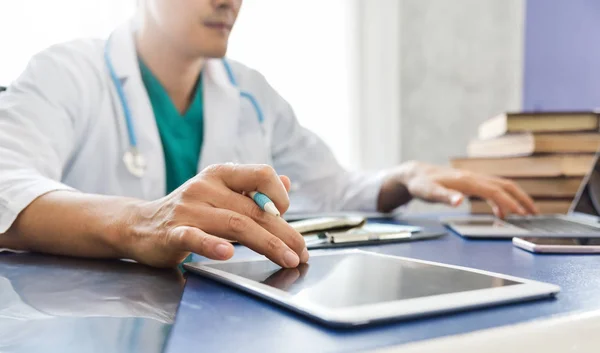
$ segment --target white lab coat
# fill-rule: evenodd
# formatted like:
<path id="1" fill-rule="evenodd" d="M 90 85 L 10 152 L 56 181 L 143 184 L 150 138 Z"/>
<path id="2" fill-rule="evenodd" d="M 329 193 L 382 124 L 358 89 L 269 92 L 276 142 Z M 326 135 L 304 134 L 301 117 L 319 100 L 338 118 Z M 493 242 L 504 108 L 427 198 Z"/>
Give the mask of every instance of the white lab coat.
<path id="1" fill-rule="evenodd" d="M 142 179 L 130 174 L 122 161 L 129 144 L 122 107 L 110 78 L 103 56 L 106 40 L 78 40 L 54 46 L 34 56 L 23 74 L 0 97 L 0 234 L 7 230 L 21 211 L 39 196 L 54 190 L 73 189 L 88 193 L 125 196 L 151 200 L 165 196 L 166 178 L 162 146 L 151 105 L 140 75 L 133 36 L 134 23 L 126 23 L 112 34 L 110 54 L 117 76 L 124 82 L 123 88 L 131 109 L 139 149 L 147 161 L 147 170 Z M 295 188 L 291 194 L 292 211 L 374 210 L 384 174 L 349 172 L 341 167 L 327 146 L 316 135 L 300 126 L 290 106 L 267 82 L 259 73 L 236 62 L 230 62 L 239 87 L 232 85 L 221 60 L 207 60 L 203 73 L 204 111 L 204 138 L 198 170 L 212 164 L 229 162 L 271 164 L 279 173 L 290 176 Z M 252 93 L 263 111 L 264 121 L 260 124 L 250 101 L 240 98 L 240 89 Z"/>

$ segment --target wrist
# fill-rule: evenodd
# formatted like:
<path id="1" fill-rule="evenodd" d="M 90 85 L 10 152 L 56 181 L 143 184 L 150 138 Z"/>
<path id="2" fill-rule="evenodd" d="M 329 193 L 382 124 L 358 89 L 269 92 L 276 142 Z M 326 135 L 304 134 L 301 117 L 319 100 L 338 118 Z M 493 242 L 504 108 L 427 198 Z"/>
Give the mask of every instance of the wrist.
<path id="1" fill-rule="evenodd" d="M 412 197 L 407 186 L 414 167 L 412 166 L 413 162 L 409 162 L 399 166 L 390 172 L 388 176 L 382 184 L 378 199 L 378 211 L 383 212 L 390 212 L 398 207 L 411 201 Z"/>
<path id="2" fill-rule="evenodd" d="M 106 240 L 109 246 L 112 248 L 119 258 L 136 259 L 135 251 L 136 247 L 136 239 L 141 238 L 141 230 L 140 223 L 142 206 L 143 202 L 135 200 L 132 200 L 125 203 L 119 209 L 118 214 L 115 214 L 115 217 L 109 217 L 110 221 L 106 228 Z"/>
<path id="3" fill-rule="evenodd" d="M 403 163 L 397 167 L 394 171 L 395 176 L 401 184 L 406 187 L 414 177 L 416 173 L 419 168 L 420 162 L 414 161 L 409 161 Z"/>

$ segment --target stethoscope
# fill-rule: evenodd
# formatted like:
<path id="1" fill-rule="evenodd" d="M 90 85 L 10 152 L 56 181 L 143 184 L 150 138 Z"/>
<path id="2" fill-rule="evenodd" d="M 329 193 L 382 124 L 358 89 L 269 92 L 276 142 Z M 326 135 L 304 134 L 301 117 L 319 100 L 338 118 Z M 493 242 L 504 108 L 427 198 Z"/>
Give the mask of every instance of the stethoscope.
<path id="1" fill-rule="evenodd" d="M 117 75 L 109 55 L 110 37 L 105 46 L 104 57 L 109 73 L 112 82 L 115 87 L 124 115 L 127 131 L 129 146 L 123 157 L 123 161 L 126 167 L 131 174 L 139 178 L 143 177 L 147 169 L 147 162 L 145 158 L 138 148 L 138 143 L 130 107 L 123 89 L 123 84 Z M 253 107 L 257 116 L 258 121 L 261 125 L 264 120 L 264 115 L 257 101 L 253 95 L 248 92 L 240 90 L 240 97 L 247 99 Z M 226 59 L 221 59 L 230 82 L 235 87 L 239 89 L 239 87 L 230 65 Z"/>

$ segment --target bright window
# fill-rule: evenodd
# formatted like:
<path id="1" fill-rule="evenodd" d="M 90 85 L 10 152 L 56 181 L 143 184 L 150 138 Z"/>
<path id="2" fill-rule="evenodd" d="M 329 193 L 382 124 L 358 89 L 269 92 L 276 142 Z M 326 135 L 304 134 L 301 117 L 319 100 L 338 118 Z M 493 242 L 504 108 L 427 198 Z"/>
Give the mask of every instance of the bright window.
<path id="1" fill-rule="evenodd" d="M 355 26 L 353 9 L 354 1 L 344 0 L 246 0 L 243 4 L 238 21 L 231 37 L 228 56 L 260 71 L 270 83 L 293 107 L 297 117 L 302 124 L 318 134 L 328 143 L 342 163 L 347 166 L 354 166 L 352 144 L 352 125 L 355 117 L 358 113 L 358 103 L 354 97 L 358 80 L 355 50 L 356 46 Z"/>
<path id="2" fill-rule="evenodd" d="M 31 56 L 53 44 L 62 42 L 77 38 L 86 37 L 106 38 L 115 27 L 129 18 L 133 13 L 135 5 L 135 0 L 0 0 L 0 23 L 2 27 L 0 31 L 0 85 L 6 85 L 13 81 L 25 68 Z"/>

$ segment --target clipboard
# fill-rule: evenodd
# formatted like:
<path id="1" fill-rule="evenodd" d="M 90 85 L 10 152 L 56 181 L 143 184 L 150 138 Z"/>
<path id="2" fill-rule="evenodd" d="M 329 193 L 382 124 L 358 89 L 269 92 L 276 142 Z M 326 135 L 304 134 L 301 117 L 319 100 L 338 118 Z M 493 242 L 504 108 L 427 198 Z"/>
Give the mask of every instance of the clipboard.
<path id="1" fill-rule="evenodd" d="M 290 226 L 303 235 L 307 235 L 314 234 L 326 231 L 341 231 L 361 227 L 366 224 L 366 218 L 359 216 L 349 216 L 345 217 L 320 217 L 288 222 Z"/>
<path id="2" fill-rule="evenodd" d="M 431 239 L 442 236 L 446 234 L 445 230 L 435 231 L 425 231 L 422 227 L 416 226 L 382 223 L 367 223 L 366 218 L 358 217 L 338 217 L 336 218 L 326 217 L 294 222 L 289 222 L 292 226 L 303 235 L 308 249 L 319 249 L 375 245 Z"/>
<path id="3" fill-rule="evenodd" d="M 423 240 L 439 238 L 447 234 L 445 231 L 424 231 L 412 233 L 408 232 L 402 233 L 398 233 L 394 235 L 388 235 L 370 236 L 361 238 L 354 236 L 348 237 L 340 236 L 336 236 L 326 232 L 308 236 L 304 236 L 308 251 L 309 250 L 339 248 L 365 246 L 374 246 L 397 243 L 418 241 Z"/>

